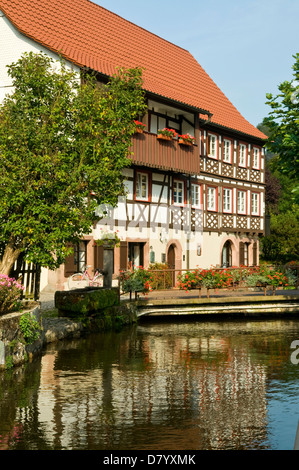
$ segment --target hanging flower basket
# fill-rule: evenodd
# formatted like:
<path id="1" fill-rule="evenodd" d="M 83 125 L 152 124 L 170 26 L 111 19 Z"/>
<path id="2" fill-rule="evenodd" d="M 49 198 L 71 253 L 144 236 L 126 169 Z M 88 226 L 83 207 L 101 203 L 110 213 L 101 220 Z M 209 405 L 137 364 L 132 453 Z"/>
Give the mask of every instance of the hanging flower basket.
<path id="1" fill-rule="evenodd" d="M 145 124 L 144 124 L 141 122 L 137 120 L 134 120 L 135 126 L 136 124 L 135 133 L 142 133 L 144 132 Z"/>
<path id="2" fill-rule="evenodd" d="M 175 136 L 176 138 L 177 134 L 176 131 L 172 129 L 165 128 L 161 130 L 158 130 L 158 133 L 157 138 L 161 140 L 172 140 Z"/>
<path id="3" fill-rule="evenodd" d="M 189 134 L 182 134 L 184 135 L 179 135 L 179 144 L 184 145 L 190 146 L 194 145 L 195 139 L 195 137 L 194 137 Z"/>
<path id="4" fill-rule="evenodd" d="M 114 247 L 118 247 L 120 246 L 120 242 L 121 240 L 118 235 L 117 232 L 111 233 L 104 232 L 100 239 L 95 240 L 95 244 L 99 246 L 103 246 L 104 249 L 113 249 Z"/>

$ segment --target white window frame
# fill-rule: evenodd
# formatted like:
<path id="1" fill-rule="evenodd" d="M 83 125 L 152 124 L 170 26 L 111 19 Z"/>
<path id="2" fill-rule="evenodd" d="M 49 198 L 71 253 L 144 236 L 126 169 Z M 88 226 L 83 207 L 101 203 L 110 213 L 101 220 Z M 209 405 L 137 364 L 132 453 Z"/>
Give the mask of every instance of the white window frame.
<path id="1" fill-rule="evenodd" d="M 253 147 L 253 155 L 252 168 L 256 169 L 260 169 L 260 149 L 256 147 Z"/>
<path id="2" fill-rule="evenodd" d="M 218 139 L 217 135 L 208 133 L 208 147 L 209 145 L 208 152 L 208 156 L 211 158 L 218 159 L 217 144 L 218 146 Z"/>
<path id="3" fill-rule="evenodd" d="M 217 193 L 217 188 L 212 186 L 208 186 L 207 189 L 207 210 L 216 212 L 217 210 L 217 197 L 218 191 Z"/>
<path id="4" fill-rule="evenodd" d="M 251 214 L 256 216 L 260 216 L 260 193 L 252 192 L 251 195 Z"/>
<path id="5" fill-rule="evenodd" d="M 240 214 L 246 215 L 247 214 L 246 207 L 247 203 L 246 202 L 247 196 L 247 192 L 242 190 L 238 190 L 237 193 L 237 213 Z M 242 200 L 242 202 L 240 196 L 243 195 Z M 242 209 L 241 207 L 241 202 L 243 207 Z"/>
<path id="6" fill-rule="evenodd" d="M 191 206 L 199 208 L 201 205 L 201 186 L 200 184 L 192 183 L 191 186 Z"/>
<path id="7" fill-rule="evenodd" d="M 176 205 L 181 206 L 185 204 L 185 188 L 184 181 L 174 179 L 173 182 L 173 204 Z M 179 187 L 181 187 L 181 190 L 182 200 L 180 203 L 179 192 Z"/>
<path id="8" fill-rule="evenodd" d="M 239 166 L 242 167 L 246 168 L 247 164 L 246 166 L 247 150 L 247 146 L 244 144 L 240 144 L 239 149 Z M 241 155 L 242 157 L 242 162 L 241 159 Z"/>
<path id="9" fill-rule="evenodd" d="M 228 163 L 232 163 L 232 144 L 231 140 L 225 139 L 224 138 L 223 145 L 223 162 Z"/>
<path id="10" fill-rule="evenodd" d="M 226 213 L 232 213 L 233 202 L 232 199 L 232 189 L 230 188 L 223 188 L 222 192 L 223 194 L 223 212 Z"/>
<path id="11" fill-rule="evenodd" d="M 142 172 L 136 172 L 136 194 L 135 196 L 136 200 L 148 201 L 149 199 L 149 177 L 148 173 Z M 142 191 L 143 185 L 145 182 L 145 196 L 142 195 L 143 189 Z M 145 180 L 143 182 L 142 179 L 144 176 Z"/>

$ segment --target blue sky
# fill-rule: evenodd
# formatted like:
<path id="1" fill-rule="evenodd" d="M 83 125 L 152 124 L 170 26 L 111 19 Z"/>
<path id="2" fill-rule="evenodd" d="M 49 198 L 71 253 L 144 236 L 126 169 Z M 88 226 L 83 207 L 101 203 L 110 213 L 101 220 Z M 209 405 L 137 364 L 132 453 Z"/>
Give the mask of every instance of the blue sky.
<path id="1" fill-rule="evenodd" d="M 92 0 L 96 3 L 132 22 L 189 51 L 247 120 L 256 126 L 268 113 L 270 109 L 265 103 L 267 92 L 276 94 L 278 85 L 285 80 L 292 80 L 294 59 L 293 55 L 299 52 L 299 0 L 151 0 L 147 3 L 139 0 Z"/>

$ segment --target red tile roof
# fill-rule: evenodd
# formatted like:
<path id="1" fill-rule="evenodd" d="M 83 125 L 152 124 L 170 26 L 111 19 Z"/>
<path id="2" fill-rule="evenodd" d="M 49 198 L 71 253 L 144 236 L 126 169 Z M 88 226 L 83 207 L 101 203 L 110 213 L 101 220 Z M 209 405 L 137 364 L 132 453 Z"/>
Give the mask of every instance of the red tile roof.
<path id="1" fill-rule="evenodd" d="M 244 118 L 217 86 L 189 52 L 141 28 L 96 4 L 88 0 L 0 0 L 0 8 L 13 25 L 23 34 L 49 49 L 60 54 L 77 65 L 87 67 L 107 75 L 112 75 L 117 67 L 145 67 L 144 76 L 144 88 L 149 92 L 198 108 L 210 111 L 213 115 L 211 122 L 258 138 L 265 139 L 264 135 Z"/>

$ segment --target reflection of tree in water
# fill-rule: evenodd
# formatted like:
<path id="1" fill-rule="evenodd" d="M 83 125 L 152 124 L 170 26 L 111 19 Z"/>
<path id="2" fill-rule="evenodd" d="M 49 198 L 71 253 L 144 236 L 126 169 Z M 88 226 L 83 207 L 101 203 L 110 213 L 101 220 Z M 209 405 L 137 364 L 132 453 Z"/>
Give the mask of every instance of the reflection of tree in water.
<path id="1" fill-rule="evenodd" d="M 0 374 L 0 449 L 3 450 L 7 448 L 16 450 L 20 449 L 25 450 L 30 450 L 33 442 L 35 449 L 49 450 L 44 433 L 39 424 L 39 411 L 37 403 L 40 374 L 40 361 L 36 360 L 23 366 L 18 367 L 13 370 Z"/>

